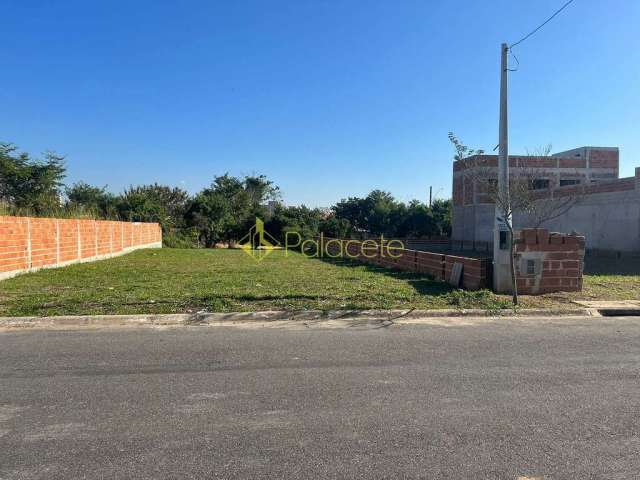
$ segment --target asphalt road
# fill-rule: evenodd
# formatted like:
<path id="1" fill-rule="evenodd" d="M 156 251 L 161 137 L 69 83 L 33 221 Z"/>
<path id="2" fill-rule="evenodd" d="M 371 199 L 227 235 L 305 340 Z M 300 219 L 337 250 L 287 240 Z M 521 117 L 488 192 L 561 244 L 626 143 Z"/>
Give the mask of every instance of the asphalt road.
<path id="1" fill-rule="evenodd" d="M 455 326 L 393 325 L 387 328 L 295 329 L 208 327 L 149 329 L 62 331 L 25 331 L 0 333 L 0 479 L 65 478 L 110 479 L 183 478 L 384 478 L 515 479 L 519 476 L 552 479 L 640 479 L 640 318 L 587 318 L 549 322 L 500 320 L 496 323 Z"/>

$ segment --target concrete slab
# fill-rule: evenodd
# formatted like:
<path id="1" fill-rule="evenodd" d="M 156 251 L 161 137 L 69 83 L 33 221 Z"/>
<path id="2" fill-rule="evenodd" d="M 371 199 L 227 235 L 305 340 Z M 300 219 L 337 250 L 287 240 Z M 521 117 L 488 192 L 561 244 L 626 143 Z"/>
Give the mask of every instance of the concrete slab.
<path id="1" fill-rule="evenodd" d="M 572 302 L 587 308 L 594 309 L 613 309 L 618 308 L 622 309 L 631 308 L 640 308 L 640 300 L 628 300 L 626 301 L 576 301 Z"/>
<path id="2" fill-rule="evenodd" d="M 573 302 L 582 305 L 602 316 L 640 316 L 640 301 L 629 300 L 627 301 L 579 301 Z"/>

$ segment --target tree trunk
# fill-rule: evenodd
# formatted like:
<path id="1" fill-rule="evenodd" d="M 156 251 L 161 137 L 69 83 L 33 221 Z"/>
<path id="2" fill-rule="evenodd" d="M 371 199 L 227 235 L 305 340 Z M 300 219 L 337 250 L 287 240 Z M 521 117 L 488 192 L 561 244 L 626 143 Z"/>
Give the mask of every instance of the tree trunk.
<path id="1" fill-rule="evenodd" d="M 512 301 L 514 306 L 518 305 L 518 298 L 517 283 L 515 267 L 514 259 L 515 253 L 515 246 L 513 230 L 512 228 L 510 231 L 510 240 L 509 244 L 510 252 L 510 269 L 511 273 L 512 293 Z"/>

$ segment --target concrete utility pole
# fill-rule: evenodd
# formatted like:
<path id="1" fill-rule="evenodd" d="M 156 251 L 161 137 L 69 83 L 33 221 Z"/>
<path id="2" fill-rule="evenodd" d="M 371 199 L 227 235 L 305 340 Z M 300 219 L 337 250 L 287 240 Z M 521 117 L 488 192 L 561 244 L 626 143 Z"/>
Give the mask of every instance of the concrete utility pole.
<path id="1" fill-rule="evenodd" d="M 508 47 L 504 42 L 501 46 L 501 71 L 500 94 L 499 142 L 499 195 L 508 195 L 509 182 L 508 155 Z"/>
<path id="2" fill-rule="evenodd" d="M 432 204 L 432 186 L 430 186 L 429 189 L 429 208 L 431 208 Z"/>
<path id="3" fill-rule="evenodd" d="M 499 121 L 499 138 L 498 181 L 499 197 L 502 203 L 508 198 L 509 192 L 508 125 L 508 58 L 509 46 L 505 42 L 501 46 L 500 116 Z M 509 292 L 511 288 L 511 279 L 509 237 L 509 226 L 512 221 L 511 217 L 504 218 L 504 213 L 496 202 L 494 229 L 494 289 L 498 292 Z"/>

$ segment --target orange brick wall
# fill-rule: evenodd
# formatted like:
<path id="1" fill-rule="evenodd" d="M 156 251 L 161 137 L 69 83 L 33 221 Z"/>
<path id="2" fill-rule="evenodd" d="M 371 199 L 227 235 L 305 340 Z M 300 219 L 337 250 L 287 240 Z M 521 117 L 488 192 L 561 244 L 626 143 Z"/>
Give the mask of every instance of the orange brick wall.
<path id="1" fill-rule="evenodd" d="M 558 233 L 551 233 L 545 229 L 522 229 L 516 237 L 516 248 L 515 263 L 518 292 L 524 294 L 539 294 L 563 291 L 581 291 L 585 248 L 585 240 L 583 236 Z M 526 260 L 538 262 L 536 270 L 533 274 L 526 272 Z"/>
<path id="2" fill-rule="evenodd" d="M 474 258 L 445 255 L 445 278 L 448 279 L 455 263 L 459 263 L 463 264 L 461 286 L 468 290 L 477 290 L 485 288 L 491 288 L 492 280 L 492 261 L 488 258 Z"/>
<path id="3" fill-rule="evenodd" d="M 58 220 L 59 230 L 59 262 L 64 263 L 73 261 L 78 259 L 78 238 L 79 234 L 78 225 L 76 221 L 72 219 L 64 219 Z"/>
<path id="4" fill-rule="evenodd" d="M 475 290 L 491 287 L 491 260 L 487 258 L 481 259 L 454 256 L 437 253 L 412 250 L 401 248 L 390 248 L 386 245 L 382 248 L 371 239 L 364 246 L 362 241 L 350 240 L 339 240 L 343 245 L 343 249 L 350 254 L 347 258 L 398 270 L 426 273 L 435 279 L 444 281 L 449 279 L 454 263 L 463 263 L 461 287 L 470 290 Z M 329 254 L 334 255 L 340 250 L 336 241 L 329 243 L 329 239 L 324 239 Z"/>
<path id="5" fill-rule="evenodd" d="M 8 277 L 20 272 L 86 261 L 95 260 L 139 248 L 159 246 L 162 240 L 161 227 L 156 223 L 136 223 L 80 219 L 62 219 L 0 216 L 0 279 Z"/>
<path id="6" fill-rule="evenodd" d="M 582 287 L 583 264 L 585 251 L 585 240 L 583 236 L 557 233 L 551 233 L 545 229 L 524 229 L 517 233 L 515 263 L 518 288 L 519 293 L 532 295 L 562 291 L 580 291 Z M 339 251 L 339 241 L 347 254 L 346 258 L 397 270 L 423 272 L 438 280 L 449 280 L 454 264 L 459 262 L 463 266 L 462 270 L 461 287 L 468 290 L 491 288 L 492 280 L 492 261 L 488 258 L 472 258 L 398 248 L 380 247 L 379 242 L 368 240 L 365 244 L 358 240 L 340 240 L 324 238 L 325 251 L 330 255 L 336 255 Z M 533 260 L 536 267 L 534 273 L 528 274 L 526 267 L 527 260 Z"/>

